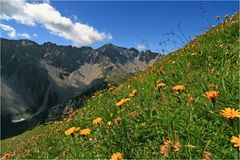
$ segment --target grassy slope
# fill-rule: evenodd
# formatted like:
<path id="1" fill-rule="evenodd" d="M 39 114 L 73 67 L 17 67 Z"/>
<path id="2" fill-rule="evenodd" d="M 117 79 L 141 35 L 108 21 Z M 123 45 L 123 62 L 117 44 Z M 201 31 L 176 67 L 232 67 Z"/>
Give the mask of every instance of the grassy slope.
<path id="1" fill-rule="evenodd" d="M 231 106 L 238 109 L 239 101 L 239 73 L 238 75 L 239 63 L 238 55 L 239 47 L 239 13 L 212 30 L 208 31 L 205 35 L 198 37 L 183 48 L 165 57 L 141 74 L 118 87 L 114 92 L 103 91 L 87 101 L 86 105 L 80 110 L 76 112 L 74 117 L 69 119 L 69 122 L 60 122 L 50 125 L 36 128 L 15 138 L 13 138 L 2 141 L 2 152 L 16 152 L 16 157 L 23 158 L 110 158 L 112 154 L 118 151 L 123 153 L 125 158 L 165 158 L 159 151 L 159 149 L 165 139 L 173 141 L 179 140 L 182 146 L 179 152 L 170 151 L 170 158 L 202 158 L 205 152 L 210 152 L 213 159 L 222 158 L 233 158 L 237 159 L 239 155 L 238 149 L 233 147 L 230 141 L 232 135 L 238 135 L 238 129 L 239 121 L 235 120 L 232 124 L 229 120 L 222 117 L 219 113 L 221 109 Z M 73 126 L 78 126 L 82 129 L 88 126 L 92 131 L 88 137 L 81 137 L 77 135 L 76 142 L 76 153 L 72 138 L 64 136 L 64 131 Z M 133 89 L 138 89 L 138 94 L 120 108 L 115 107 L 115 103 L 121 99 L 127 97 L 129 92 Z M 216 90 L 220 92 L 215 107 L 203 94 L 210 90 Z M 183 84 L 186 88 L 185 92 L 182 92 L 178 95 L 172 91 L 172 87 L 178 84 Z M 102 125 L 98 127 L 92 125 L 92 120 L 98 117 L 103 117 Z M 160 94 L 156 89 L 157 82 L 162 82 L 166 84 Z M 105 124 L 109 121 L 113 121 L 113 125 L 109 127 Z M 193 101 L 188 101 L 190 96 Z M 21 141 L 16 144 L 16 140 Z"/>

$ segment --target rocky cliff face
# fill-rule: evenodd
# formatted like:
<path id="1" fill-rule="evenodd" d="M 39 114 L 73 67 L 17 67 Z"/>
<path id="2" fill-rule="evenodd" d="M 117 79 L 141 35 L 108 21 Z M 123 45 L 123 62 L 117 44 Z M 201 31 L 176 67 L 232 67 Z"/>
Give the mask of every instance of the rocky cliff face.
<path id="1" fill-rule="evenodd" d="M 2 130 L 2 137 L 11 134 L 5 129 L 11 124 L 16 125 L 30 119 L 36 119 L 40 114 L 47 113 L 51 107 L 64 102 L 70 99 L 89 91 L 93 85 L 101 86 L 104 82 L 111 81 L 118 81 L 122 77 L 127 75 L 136 73 L 137 71 L 146 69 L 148 65 L 152 63 L 162 56 L 158 54 L 149 51 L 140 52 L 133 48 L 129 49 L 108 44 L 96 49 L 89 47 L 84 47 L 78 48 L 70 46 L 60 46 L 49 42 L 41 45 L 29 40 L 9 40 L 1 38 L 1 98 L 2 108 L 1 112 L 2 118 L 2 126 L 6 126 Z"/>

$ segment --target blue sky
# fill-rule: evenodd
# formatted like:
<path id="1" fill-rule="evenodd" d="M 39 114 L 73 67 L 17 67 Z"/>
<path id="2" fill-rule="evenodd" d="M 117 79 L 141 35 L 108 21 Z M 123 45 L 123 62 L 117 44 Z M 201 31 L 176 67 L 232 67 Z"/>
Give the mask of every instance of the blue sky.
<path id="1" fill-rule="evenodd" d="M 176 1 L 153 1 L 149 2 L 139 1 L 104 1 L 106 2 L 99 1 L 95 2 L 91 1 L 49 1 L 46 7 L 54 11 L 46 13 L 46 10 L 36 9 L 31 10 L 28 5 L 24 8 L 19 8 L 19 10 L 29 9 L 34 16 L 30 16 L 30 19 L 27 19 L 28 13 L 21 13 L 15 12 L 10 8 L 18 9 L 18 6 L 24 5 L 11 4 L 6 0 L 2 6 L 3 10 L 1 14 L 1 37 L 12 39 L 19 39 L 26 38 L 35 41 L 40 44 L 49 41 L 57 44 L 66 45 L 77 45 L 75 46 L 88 45 L 97 48 L 107 43 L 112 43 L 119 46 L 128 47 L 135 47 L 141 49 L 150 49 L 154 51 L 160 51 L 164 49 L 171 51 L 181 46 L 181 44 L 175 45 L 170 41 L 163 45 L 159 45 L 159 43 L 168 39 L 175 40 L 180 43 L 176 37 L 165 34 L 172 31 L 184 39 L 180 33 L 177 25 L 180 24 L 183 34 L 187 37 L 193 37 L 199 34 L 203 33 L 203 28 L 209 28 L 210 24 L 219 24 L 215 17 L 221 16 L 220 22 L 227 13 L 231 15 L 238 10 L 238 2 L 236 1 Z M 65 21 L 64 17 L 70 19 L 72 26 L 76 27 L 75 23 L 85 24 L 86 32 L 80 32 L 76 31 L 76 37 L 74 33 L 63 33 L 68 31 L 68 27 L 65 27 L 61 21 Z M 23 4 L 27 4 L 34 2 L 21 0 Z M 61 18 L 55 17 L 59 15 L 54 14 L 53 18 L 50 13 L 59 13 Z M 38 1 L 33 4 L 46 3 L 45 1 Z M 85 34 L 86 38 L 81 39 L 81 34 Z M 15 32 L 8 28 L 6 26 L 13 28 Z M 49 18 L 45 15 L 43 14 L 49 14 Z M 3 18 L 3 14 L 8 15 Z M 56 22 L 48 22 L 52 20 Z M 93 32 L 89 26 L 93 28 Z M 8 35 L 11 31 L 11 36 Z"/>

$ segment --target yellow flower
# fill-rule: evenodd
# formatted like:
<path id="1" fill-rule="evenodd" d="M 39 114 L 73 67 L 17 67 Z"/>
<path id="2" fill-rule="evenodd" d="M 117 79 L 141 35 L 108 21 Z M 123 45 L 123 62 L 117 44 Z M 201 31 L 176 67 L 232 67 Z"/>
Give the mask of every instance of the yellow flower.
<path id="1" fill-rule="evenodd" d="M 224 117 L 230 119 L 239 118 L 240 116 L 240 112 L 239 111 L 234 109 L 235 108 L 226 108 L 223 110 L 221 110 L 220 114 Z"/>
<path id="2" fill-rule="evenodd" d="M 94 119 L 92 123 L 94 125 L 99 125 L 101 123 L 102 119 L 103 118 L 99 118 L 99 117 L 95 119 Z"/>
<path id="3" fill-rule="evenodd" d="M 109 122 L 108 120 L 107 125 L 109 128 L 112 124 L 112 122 L 110 121 Z"/>
<path id="4" fill-rule="evenodd" d="M 66 136 L 69 136 L 73 134 L 77 128 L 76 127 L 72 127 L 68 129 L 64 132 Z"/>
<path id="5" fill-rule="evenodd" d="M 119 107 L 131 99 L 129 98 L 124 98 L 122 99 L 114 105 L 116 105 L 116 107 Z"/>
<path id="6" fill-rule="evenodd" d="M 215 100 L 216 98 L 219 94 L 219 92 L 217 91 L 208 91 L 207 93 L 206 91 L 206 96 L 211 100 Z"/>
<path id="7" fill-rule="evenodd" d="M 119 152 L 114 153 L 111 157 L 111 160 L 119 160 L 123 159 L 123 154 Z"/>
<path id="8" fill-rule="evenodd" d="M 180 91 L 185 90 L 185 87 L 182 85 L 177 85 L 171 88 L 176 91 Z"/>
<path id="9" fill-rule="evenodd" d="M 89 135 L 91 133 L 91 129 L 87 128 L 85 129 L 83 129 L 80 133 L 80 135 L 85 136 Z"/>
<path id="10" fill-rule="evenodd" d="M 158 83 L 157 85 L 157 89 L 159 89 L 166 86 L 166 84 L 162 83 Z"/>
<path id="11" fill-rule="evenodd" d="M 128 96 L 130 97 L 134 97 L 137 93 L 137 90 L 135 89 L 133 90 L 132 90 L 131 94 L 130 92 Z"/>
<path id="12" fill-rule="evenodd" d="M 233 143 L 234 147 L 239 147 L 240 150 L 240 136 L 239 134 L 237 138 L 237 136 L 232 136 L 231 142 Z"/>

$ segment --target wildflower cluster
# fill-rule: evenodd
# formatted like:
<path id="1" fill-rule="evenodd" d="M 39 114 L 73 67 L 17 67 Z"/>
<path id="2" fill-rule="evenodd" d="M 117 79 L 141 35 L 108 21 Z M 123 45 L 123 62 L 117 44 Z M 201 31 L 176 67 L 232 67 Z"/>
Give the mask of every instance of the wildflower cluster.
<path id="1" fill-rule="evenodd" d="M 80 135 L 85 136 L 89 135 L 91 133 L 91 129 L 87 128 L 86 128 L 82 130 L 80 130 L 80 127 L 72 127 L 66 130 L 64 131 L 66 132 L 64 132 L 66 136 L 73 136 L 73 134 L 78 133 L 80 133 Z"/>

